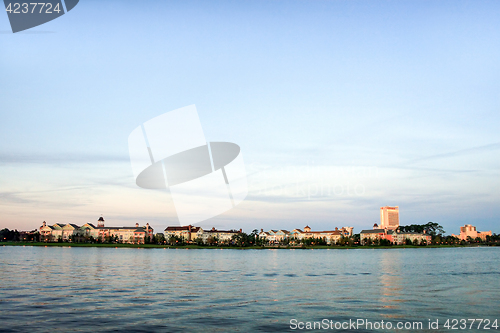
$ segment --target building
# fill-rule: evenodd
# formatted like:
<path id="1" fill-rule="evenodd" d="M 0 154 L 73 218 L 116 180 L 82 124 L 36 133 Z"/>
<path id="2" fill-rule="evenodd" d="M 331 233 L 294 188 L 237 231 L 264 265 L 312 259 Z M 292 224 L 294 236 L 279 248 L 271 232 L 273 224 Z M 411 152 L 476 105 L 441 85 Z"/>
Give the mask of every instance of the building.
<path id="1" fill-rule="evenodd" d="M 197 237 L 197 232 L 202 228 L 198 227 L 195 227 L 191 225 L 187 225 L 189 226 L 169 226 L 164 230 L 165 238 L 168 241 L 172 236 L 184 239 L 187 242 L 194 242 Z"/>
<path id="2" fill-rule="evenodd" d="M 342 237 L 348 237 L 352 236 L 353 227 L 344 227 L 340 229 L 336 226 L 335 230 L 325 231 L 312 231 L 310 227 L 306 226 L 303 230 L 301 229 L 295 229 L 290 232 L 286 230 L 271 230 L 264 232 L 261 228 L 261 232 L 259 233 L 259 237 L 266 240 L 270 243 L 280 243 L 287 239 L 291 241 L 299 241 L 310 238 L 315 239 L 324 239 L 327 244 L 334 244 L 338 242 Z"/>
<path id="3" fill-rule="evenodd" d="M 241 228 L 239 231 L 235 230 L 218 230 L 214 228 L 208 230 L 204 230 L 203 228 L 190 225 L 186 226 L 169 226 L 164 230 L 165 238 L 167 241 L 173 236 L 181 238 L 185 241 L 189 243 L 194 242 L 199 239 L 204 243 L 208 243 L 212 240 L 216 242 L 229 242 L 235 234 L 241 233 L 242 232 Z"/>
<path id="4" fill-rule="evenodd" d="M 85 241 L 91 239 L 91 237 L 96 240 L 104 241 L 112 239 L 121 243 L 144 243 L 145 237 L 151 237 L 154 235 L 153 230 L 148 223 L 143 227 L 139 227 L 139 223 L 136 223 L 135 227 L 104 227 L 105 219 L 101 216 L 97 222 L 97 226 L 91 223 L 87 223 L 80 227 L 79 225 L 68 223 L 69 224 L 56 223 L 51 226 L 47 225 L 45 220 L 40 228 L 40 240 L 45 242 L 62 241 L 72 241 L 76 240 L 81 241 Z"/>
<path id="5" fill-rule="evenodd" d="M 402 245 L 406 244 L 408 239 L 412 244 L 419 244 L 419 245 L 423 243 L 427 244 L 427 245 L 431 243 L 432 239 L 432 236 L 428 234 L 424 231 L 424 233 L 410 232 L 396 232 L 392 235 L 393 241 L 393 243 L 400 245 Z"/>
<path id="6" fill-rule="evenodd" d="M 217 229 L 213 227 L 212 229 L 208 230 L 203 230 L 200 226 L 200 228 L 197 233 L 197 238 L 201 239 L 201 241 L 206 244 L 210 242 L 210 239 L 218 243 L 223 242 L 221 243 L 226 243 L 232 241 L 232 237 L 237 234 L 242 233 L 242 229 L 239 229 L 239 231 L 235 230 L 217 230 Z"/>
<path id="7" fill-rule="evenodd" d="M 283 240 L 290 238 L 290 232 L 287 230 L 282 229 L 278 230 L 269 230 L 268 232 L 264 232 L 262 228 L 261 231 L 258 235 L 259 238 L 264 239 L 268 242 L 271 243 L 279 243 L 283 242 Z"/>
<path id="8" fill-rule="evenodd" d="M 474 240 L 479 237 L 481 240 L 485 241 L 487 236 L 491 236 L 492 234 L 491 230 L 487 232 L 479 232 L 476 227 L 469 224 L 467 224 L 462 227 L 460 227 L 460 235 L 456 235 L 452 234 L 453 237 L 456 237 L 462 240 L 468 240 L 468 237 L 470 237 Z"/>
<path id="9" fill-rule="evenodd" d="M 393 207 L 387 206 L 380 208 L 380 228 L 383 229 L 396 230 L 399 226 L 399 207 L 397 206 Z"/>
<path id="10" fill-rule="evenodd" d="M 22 241 L 39 241 L 39 235 L 40 235 L 37 229 L 35 229 L 31 231 L 20 231 L 19 234 L 19 240 Z"/>
<path id="11" fill-rule="evenodd" d="M 389 230 L 385 228 L 379 228 L 378 224 L 374 223 L 373 229 L 363 230 L 360 233 L 360 243 L 364 245 L 365 243 L 366 245 L 369 239 L 373 242 L 378 242 L 381 240 L 387 240 L 391 242 L 392 243 L 394 242 L 393 235 L 395 233 L 393 230 Z"/>
<path id="12" fill-rule="evenodd" d="M 406 244 L 407 240 L 411 241 L 413 245 L 416 243 L 420 244 L 424 243 L 429 244 L 431 243 L 432 237 L 424 232 L 425 233 L 407 232 L 399 232 L 396 230 L 385 228 L 381 228 L 376 224 L 374 224 L 373 229 L 365 230 L 360 231 L 360 241 L 363 245 L 367 244 L 369 239 L 373 242 L 379 242 L 382 240 L 386 240 L 393 244 L 400 245 Z"/>

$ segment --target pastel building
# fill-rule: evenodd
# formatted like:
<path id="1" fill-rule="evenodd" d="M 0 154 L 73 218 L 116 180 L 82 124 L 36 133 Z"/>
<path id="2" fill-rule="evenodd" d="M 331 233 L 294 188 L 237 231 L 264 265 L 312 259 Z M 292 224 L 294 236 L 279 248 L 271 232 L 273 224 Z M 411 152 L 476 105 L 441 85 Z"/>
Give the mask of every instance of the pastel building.
<path id="1" fill-rule="evenodd" d="M 258 236 L 262 239 L 266 239 L 269 243 L 279 243 L 286 239 L 301 241 L 301 240 L 310 238 L 315 239 L 323 239 L 329 244 L 334 244 L 339 241 L 343 237 L 348 237 L 352 236 L 353 227 L 344 227 L 340 229 L 336 226 L 335 230 L 323 231 L 312 231 L 310 227 L 306 226 L 303 230 L 301 229 L 295 229 L 289 232 L 290 231 L 279 229 L 281 230 L 270 230 L 265 233 L 262 229 Z"/>
<path id="2" fill-rule="evenodd" d="M 72 237 L 82 239 L 90 238 L 104 240 L 108 237 L 117 238 L 120 243 L 143 243 L 146 236 L 151 237 L 154 235 L 153 230 L 147 222 L 144 227 L 140 227 L 138 223 L 136 223 L 135 227 L 105 227 L 105 221 L 103 217 L 100 217 L 97 222 L 97 226 L 91 223 L 87 223 L 80 227 L 78 225 L 69 223 L 68 224 L 56 223 L 51 226 L 47 225 L 45 220 L 40 228 L 40 237 L 41 241 L 49 242 L 61 240 L 64 241 L 70 241 Z"/>
<path id="3" fill-rule="evenodd" d="M 242 229 L 236 230 L 218 230 L 215 228 L 213 228 L 209 230 L 205 230 L 200 227 L 200 230 L 198 230 L 197 235 L 203 242 L 203 243 L 207 243 L 210 237 L 215 240 L 219 241 L 220 242 L 227 242 L 231 241 L 233 236 L 238 234 L 242 232 Z"/>
<path id="4" fill-rule="evenodd" d="M 480 238 L 484 241 L 485 241 L 487 236 L 491 236 L 492 234 L 491 230 L 486 232 L 482 232 L 478 231 L 476 227 L 469 224 L 467 224 L 462 227 L 460 227 L 460 235 L 456 235 L 452 234 L 453 237 L 456 237 L 462 240 L 467 240 L 469 236 L 470 237 L 474 240 L 479 237 Z"/>
<path id="5" fill-rule="evenodd" d="M 373 229 L 365 230 L 360 231 L 360 240 L 361 244 L 366 244 L 370 239 L 373 243 L 375 241 L 386 240 L 394 244 L 401 245 L 406 244 L 406 241 L 409 240 L 413 243 L 417 242 L 419 245 L 423 242 L 427 244 L 431 244 L 432 237 L 428 234 L 424 233 L 408 232 L 399 232 L 396 230 L 385 228 L 381 228 L 376 224 L 374 224 Z"/>
<path id="6" fill-rule="evenodd" d="M 199 227 L 195 227 L 191 225 L 187 225 L 189 226 L 168 226 L 164 231 L 166 241 L 167 240 L 168 240 L 173 236 L 181 238 L 183 238 L 185 241 L 190 242 L 194 241 L 197 237 L 197 233 L 200 229 Z"/>
<path id="7" fill-rule="evenodd" d="M 388 206 L 385 206 L 380 208 L 380 228 L 383 229 L 396 230 L 399 226 L 399 207 L 397 206 L 392 207 Z"/>
<path id="8" fill-rule="evenodd" d="M 360 240 L 361 244 L 366 244 L 370 238 L 371 242 L 375 241 L 379 241 L 384 239 L 390 241 L 392 244 L 394 241 L 393 235 L 395 234 L 395 231 L 386 229 L 384 228 L 379 228 L 378 224 L 374 224 L 373 229 L 363 230 L 360 233 Z"/>
<path id="9" fill-rule="evenodd" d="M 261 229 L 261 232 L 258 234 L 259 238 L 264 239 L 269 242 L 272 243 L 279 243 L 286 239 L 290 238 L 290 231 L 282 229 L 276 230 L 273 229 L 266 232 Z"/>
<path id="10" fill-rule="evenodd" d="M 203 228 L 190 225 L 186 226 L 171 226 L 167 227 L 164 231 L 165 237 L 168 241 L 172 236 L 183 238 L 187 242 L 195 242 L 197 238 L 201 239 L 206 244 L 210 237 L 215 240 L 215 239 L 221 242 L 226 242 L 231 240 L 233 235 L 237 234 L 242 232 L 242 230 L 218 230 L 214 228 L 208 230 L 204 230 Z"/>

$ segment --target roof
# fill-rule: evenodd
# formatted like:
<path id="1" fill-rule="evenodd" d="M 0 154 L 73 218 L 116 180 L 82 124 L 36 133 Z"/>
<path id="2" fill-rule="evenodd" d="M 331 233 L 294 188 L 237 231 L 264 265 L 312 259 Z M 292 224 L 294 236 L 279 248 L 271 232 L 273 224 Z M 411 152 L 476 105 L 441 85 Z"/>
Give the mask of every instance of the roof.
<path id="1" fill-rule="evenodd" d="M 139 229 L 143 230 L 146 228 L 144 227 L 138 227 L 140 228 L 136 227 L 95 227 L 95 229 L 102 229 L 106 230 L 108 229 L 112 229 L 117 230 L 115 229 L 120 229 L 137 230 L 135 229 L 139 230 Z"/>
<path id="2" fill-rule="evenodd" d="M 97 220 L 100 221 L 104 221 L 104 218 L 102 216 Z"/>
<path id="3" fill-rule="evenodd" d="M 385 229 L 371 229 L 369 230 L 363 230 L 359 233 L 385 233 Z"/>
<path id="4" fill-rule="evenodd" d="M 395 234 L 408 235 L 427 235 L 425 236 L 429 235 L 430 237 L 430 235 L 425 233 L 411 232 L 400 232 Z"/>
<path id="5" fill-rule="evenodd" d="M 184 230 L 189 231 L 189 226 L 187 225 L 188 226 L 180 227 L 182 226 L 168 227 L 164 230 L 166 231 L 182 231 Z M 197 230 L 199 229 L 195 227 L 191 227 L 191 231 L 193 231 L 193 229 L 197 229 Z"/>
<path id="6" fill-rule="evenodd" d="M 200 227 L 188 226 L 169 226 L 164 230 L 167 231 L 189 231 L 189 228 L 191 227 L 191 232 L 197 232 L 200 228 Z"/>

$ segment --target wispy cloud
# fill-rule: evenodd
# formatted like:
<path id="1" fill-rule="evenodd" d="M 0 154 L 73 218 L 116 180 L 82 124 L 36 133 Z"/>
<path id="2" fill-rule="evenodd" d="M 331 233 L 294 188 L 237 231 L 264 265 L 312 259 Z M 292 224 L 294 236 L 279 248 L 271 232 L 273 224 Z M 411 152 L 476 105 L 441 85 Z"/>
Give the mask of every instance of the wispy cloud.
<path id="1" fill-rule="evenodd" d="M 473 154 L 478 153 L 487 152 L 500 149 L 500 143 L 494 143 L 490 144 L 464 149 L 451 152 L 445 153 L 428 156 L 411 160 L 406 163 L 415 163 L 423 161 L 433 160 L 447 158 L 460 156 Z"/>
<path id="2" fill-rule="evenodd" d="M 33 154 L 29 155 L 25 154 L 0 153 L 0 164 L 41 164 L 58 165 L 71 164 L 104 163 L 117 162 L 124 163 L 122 162 L 130 163 L 130 160 L 128 156 L 118 155 L 90 154 L 67 154 L 63 153 L 59 154 L 49 154 L 45 155 L 37 154 Z"/>

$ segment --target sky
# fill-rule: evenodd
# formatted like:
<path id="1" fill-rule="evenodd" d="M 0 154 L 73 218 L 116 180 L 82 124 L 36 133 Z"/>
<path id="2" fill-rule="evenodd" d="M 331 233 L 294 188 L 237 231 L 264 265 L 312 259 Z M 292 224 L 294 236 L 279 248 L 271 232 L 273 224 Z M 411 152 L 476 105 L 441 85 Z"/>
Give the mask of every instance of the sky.
<path id="1" fill-rule="evenodd" d="M 257 229 L 295 229 L 308 225 L 314 230 L 329 230 L 335 227 L 353 226 L 355 233 L 379 223 L 381 206 L 400 206 L 400 225 L 438 222 L 449 233 L 459 233 L 459 227 L 467 223 L 500 234 L 500 20 L 500 1 L 297 1 L 293 0 L 177 1 L 104 1 L 82 0 L 70 13 L 40 26 L 13 35 L 6 14 L 0 16 L 0 227 L 22 230 L 38 229 L 41 223 L 95 223 L 102 213 L 109 226 L 152 225 L 156 232 L 179 223 L 169 190 L 149 190 L 136 187 L 128 152 L 128 135 L 140 124 L 163 113 L 195 103 L 207 141 L 230 141 L 240 145 L 248 176 L 249 192 L 246 200 L 228 212 L 198 224 L 203 227 Z"/>

